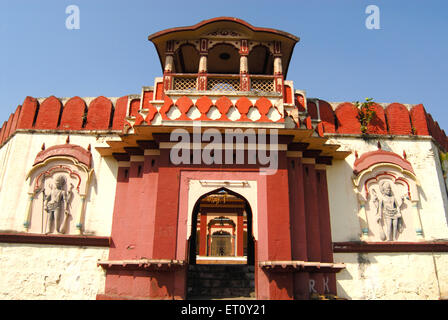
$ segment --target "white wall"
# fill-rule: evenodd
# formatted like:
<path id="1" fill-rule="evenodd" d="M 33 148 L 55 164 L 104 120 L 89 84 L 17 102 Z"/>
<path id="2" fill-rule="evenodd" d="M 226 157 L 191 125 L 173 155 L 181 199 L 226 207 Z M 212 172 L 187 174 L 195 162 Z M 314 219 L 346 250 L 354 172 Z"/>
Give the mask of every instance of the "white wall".
<path id="1" fill-rule="evenodd" d="M 25 220 L 28 195 L 28 183 L 25 179 L 34 162 L 36 155 L 41 149 L 42 144 L 45 143 L 46 148 L 56 145 L 66 143 L 67 135 L 63 134 L 27 133 L 17 131 L 10 141 L 0 149 L 0 230 L 24 231 L 23 224 Z M 110 236 L 115 196 L 117 168 L 117 162 L 111 157 L 101 157 L 94 147 L 102 145 L 104 138 L 97 139 L 96 136 L 84 134 L 71 134 L 70 139 L 70 144 L 75 144 L 87 148 L 91 143 L 94 168 L 86 204 L 85 225 L 85 234 L 89 235 L 104 236 Z"/>
<path id="2" fill-rule="evenodd" d="M 96 265 L 97 260 L 107 259 L 109 248 L 56 246 L 46 245 L 10 244 L 0 243 L 0 300 L 27 300 L 46 299 L 59 300 L 66 299 L 70 300 L 95 299 L 97 293 L 104 291 L 105 281 L 105 274 L 102 268 Z"/>
<path id="3" fill-rule="evenodd" d="M 105 274 L 102 268 L 97 266 L 97 260 L 107 260 L 109 248 L 29 244 L 16 244 L 0 243 L 0 299 L 95 299 L 96 294 L 104 290 L 105 282 Z M 25 179 L 34 162 L 35 158 L 44 142 L 47 149 L 54 145 L 66 143 L 67 134 L 33 133 L 16 132 L 9 142 L 0 149 L 0 232 L 10 231 L 21 232 L 25 231 L 23 224 L 26 214 L 28 183 Z M 87 148 L 90 143 L 92 148 L 94 174 L 92 178 L 90 191 L 87 199 L 85 219 L 85 235 L 110 236 L 115 195 L 117 168 L 117 162 L 110 157 L 103 158 L 96 152 L 95 147 L 103 144 L 103 138 L 85 134 L 70 134 L 70 143 Z"/>
<path id="4" fill-rule="evenodd" d="M 344 261 L 346 269 L 337 274 L 337 286 L 338 296 L 349 299 L 358 300 L 378 300 L 382 299 L 405 300 L 436 300 L 441 298 L 448 299 L 448 254 L 425 253 L 339 253 L 334 255 L 335 261 Z"/>
<path id="5" fill-rule="evenodd" d="M 402 157 L 403 149 L 407 155 L 407 160 L 411 163 L 420 185 L 419 191 L 420 203 L 419 210 L 425 241 L 448 239 L 448 202 L 437 147 L 428 139 L 420 139 L 398 138 L 380 140 L 383 150 L 395 152 Z M 329 142 L 342 145 L 341 149 L 354 152 L 344 160 L 333 160 L 333 165 L 328 167 L 327 172 L 329 199 L 333 242 L 350 241 L 359 241 L 361 232 L 358 216 L 358 204 L 352 181 L 353 171 L 353 164 L 356 158 L 354 153 L 356 150 L 359 156 L 366 152 L 378 150 L 377 145 L 378 139 L 368 141 L 349 137 L 332 137 Z"/>
<path id="6" fill-rule="evenodd" d="M 346 269 L 337 274 L 338 295 L 350 299 L 439 299 L 448 297 L 448 253 L 336 253 L 334 257 L 335 262 L 342 262 L 346 264 Z M 420 215 L 425 241 L 448 240 L 448 220 L 447 197 L 437 148 L 430 139 L 420 139 L 398 138 L 381 140 L 380 139 L 383 150 L 394 152 L 402 156 L 404 150 L 407 155 L 407 159 L 412 165 L 420 185 L 419 191 L 420 201 Z M 327 168 L 331 222 L 331 227 L 333 242 L 360 241 L 361 229 L 358 217 L 358 204 L 352 181 L 355 150 L 360 157 L 365 152 L 377 150 L 377 140 L 366 141 L 350 137 L 332 137 L 329 142 L 343 145 L 341 149 L 353 151 L 352 155 L 343 160 L 334 161 L 332 166 Z"/>

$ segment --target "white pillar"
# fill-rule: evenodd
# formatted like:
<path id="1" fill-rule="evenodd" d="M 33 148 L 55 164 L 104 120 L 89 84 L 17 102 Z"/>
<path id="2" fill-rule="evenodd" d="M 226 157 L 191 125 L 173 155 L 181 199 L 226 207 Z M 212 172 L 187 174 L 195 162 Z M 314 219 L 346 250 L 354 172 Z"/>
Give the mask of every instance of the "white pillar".
<path id="1" fill-rule="evenodd" d="M 23 224 L 26 231 L 28 231 L 30 227 L 31 214 L 32 210 L 32 206 L 34 197 L 34 193 L 30 193 L 27 195 L 29 195 L 26 209 L 26 213 L 25 220 Z"/>
<path id="2" fill-rule="evenodd" d="M 248 59 L 247 55 L 241 55 L 240 58 L 240 74 L 243 74 L 248 73 Z"/>
<path id="3" fill-rule="evenodd" d="M 420 240 L 424 240 L 424 238 L 420 216 L 418 206 L 419 201 L 412 201 L 412 213 L 414 226 L 417 238 Z"/>
<path id="4" fill-rule="evenodd" d="M 165 63 L 164 72 L 167 73 L 172 73 L 174 68 L 174 60 L 173 55 L 166 55 L 165 59 Z"/>
<path id="5" fill-rule="evenodd" d="M 282 62 L 281 57 L 277 56 L 274 59 L 274 75 L 282 74 Z"/>
<path id="6" fill-rule="evenodd" d="M 84 223 L 85 203 L 86 195 L 80 195 L 80 202 L 78 210 L 78 222 L 76 226 L 80 235 L 84 234 L 83 233 Z"/>
<path id="7" fill-rule="evenodd" d="M 207 73 L 207 55 L 201 55 L 200 57 L 199 64 L 199 68 L 198 73 Z"/>

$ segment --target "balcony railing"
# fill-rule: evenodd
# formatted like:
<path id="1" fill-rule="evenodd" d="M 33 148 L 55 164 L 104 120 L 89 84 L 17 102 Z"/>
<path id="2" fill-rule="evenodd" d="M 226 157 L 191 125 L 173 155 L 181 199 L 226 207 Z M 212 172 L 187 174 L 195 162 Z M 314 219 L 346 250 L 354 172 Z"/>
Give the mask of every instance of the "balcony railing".
<path id="1" fill-rule="evenodd" d="M 196 90 L 197 86 L 197 78 L 195 75 L 194 77 L 190 76 L 175 76 L 173 79 L 173 90 L 190 91 L 192 91 Z"/>
<path id="2" fill-rule="evenodd" d="M 275 92 L 275 87 L 274 78 L 269 78 L 251 77 L 251 91 L 262 92 Z"/>
<path id="3" fill-rule="evenodd" d="M 224 92 L 232 93 L 241 91 L 240 82 L 240 75 L 226 75 L 215 74 L 207 76 L 207 91 Z M 276 92 L 275 87 L 274 76 L 256 75 L 250 75 L 250 91 L 258 93 L 272 93 Z M 197 74 L 173 74 L 173 81 L 172 90 L 185 91 L 198 91 Z"/>
<path id="4" fill-rule="evenodd" d="M 240 91 L 240 80 L 239 76 L 237 77 L 208 77 L 207 80 L 207 90 L 211 91 L 228 92 L 235 92 Z"/>

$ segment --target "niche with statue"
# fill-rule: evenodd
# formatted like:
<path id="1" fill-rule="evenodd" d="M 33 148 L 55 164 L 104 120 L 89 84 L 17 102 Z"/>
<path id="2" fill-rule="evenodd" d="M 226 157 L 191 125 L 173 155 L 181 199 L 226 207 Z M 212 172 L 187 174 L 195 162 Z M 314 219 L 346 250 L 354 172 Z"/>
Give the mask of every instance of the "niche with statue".
<path id="1" fill-rule="evenodd" d="M 392 152 L 380 150 L 366 153 L 355 160 L 353 182 L 358 198 L 358 212 L 361 229 L 361 240 L 368 241 L 412 241 L 423 240 L 423 230 L 420 224 L 418 182 L 411 165 L 405 158 Z"/>
<path id="2" fill-rule="evenodd" d="M 82 234 L 84 227 L 86 198 L 93 169 L 91 169 L 92 161 L 90 146 L 86 149 L 79 146 L 67 143 L 68 144 L 53 146 L 47 149 L 43 146 L 27 176 L 28 186 L 28 201 L 24 225 L 25 229 L 31 233 L 54 234 Z"/>

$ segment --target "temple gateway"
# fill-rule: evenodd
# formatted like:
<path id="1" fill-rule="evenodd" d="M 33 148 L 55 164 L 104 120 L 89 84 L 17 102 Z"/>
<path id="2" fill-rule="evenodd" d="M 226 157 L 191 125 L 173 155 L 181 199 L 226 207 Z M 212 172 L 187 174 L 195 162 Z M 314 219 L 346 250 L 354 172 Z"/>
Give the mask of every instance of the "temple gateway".
<path id="1" fill-rule="evenodd" d="M 443 299 L 448 297 L 448 265 L 447 136 L 421 104 L 381 103 L 370 99 L 360 102 L 332 102 L 306 96 L 305 81 L 294 82 L 286 77 L 294 48 L 300 39 L 286 32 L 252 25 L 238 18 L 222 17 L 203 21 L 188 27 L 177 27 L 152 34 L 147 39 L 154 44 L 163 72 L 138 93 L 120 97 L 27 97 L 0 129 L 0 299 L 206 299 L 215 298 L 282 299 Z"/>

